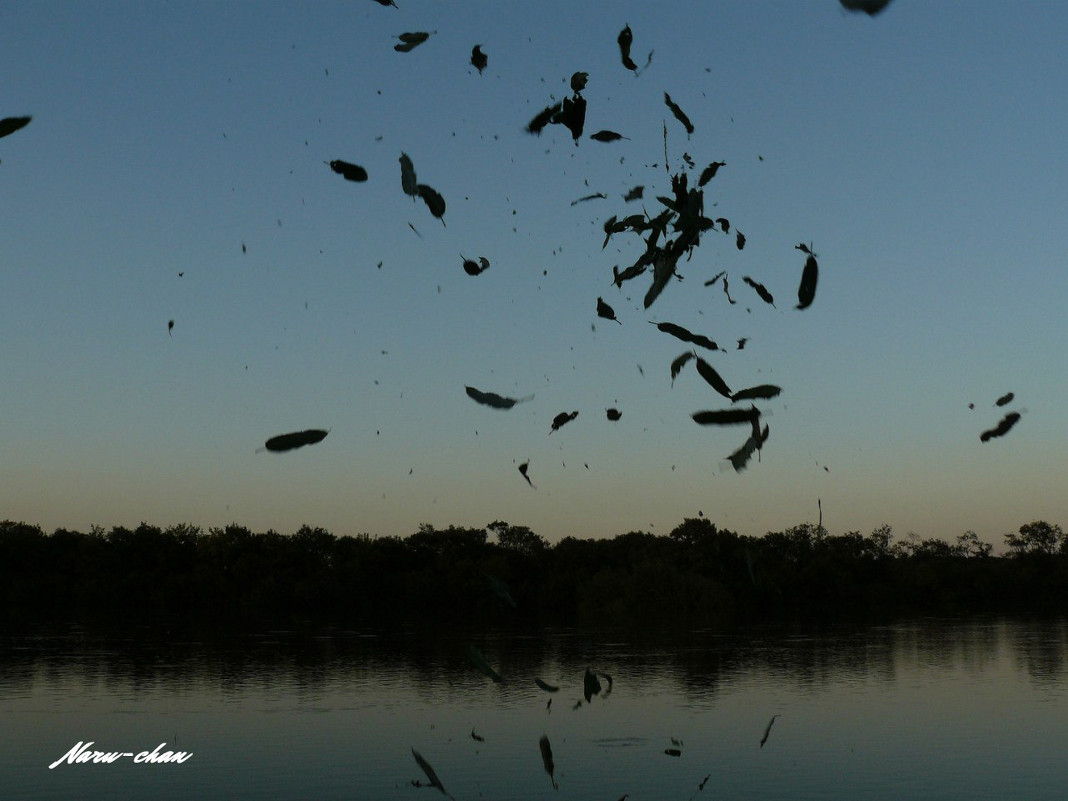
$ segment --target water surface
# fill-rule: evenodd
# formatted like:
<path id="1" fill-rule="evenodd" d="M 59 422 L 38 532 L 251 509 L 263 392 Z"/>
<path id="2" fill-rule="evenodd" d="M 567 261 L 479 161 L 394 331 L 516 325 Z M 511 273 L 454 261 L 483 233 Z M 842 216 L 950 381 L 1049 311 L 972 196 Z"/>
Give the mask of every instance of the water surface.
<path id="1" fill-rule="evenodd" d="M 0 798 L 39 799 L 367 799 L 425 801 L 445 796 L 411 782 L 426 780 L 410 751 L 419 750 L 455 799 L 675 799 L 855 799 L 1068 798 L 1068 696 L 1068 622 L 995 620 L 920 620 L 880 626 L 758 629 L 727 635 L 704 631 L 638 634 L 558 630 L 534 633 L 440 630 L 295 632 L 277 631 L 207 638 L 141 629 L 102 633 L 73 628 L 42 635 L 8 635 L 0 644 Z M 102 750 L 137 753 L 160 745 L 193 753 L 184 764 L 79 764 L 48 767 L 81 740 Z M 579 705 L 586 666 L 613 677 L 611 690 Z M 497 685 L 473 666 L 465 650 L 474 643 L 506 681 Z M 557 791 L 544 770 L 537 742 L 545 734 L 552 744 Z M 561 688 L 550 696 L 533 683 L 536 676 Z M 779 714 L 763 748 L 758 745 L 772 714 Z"/>

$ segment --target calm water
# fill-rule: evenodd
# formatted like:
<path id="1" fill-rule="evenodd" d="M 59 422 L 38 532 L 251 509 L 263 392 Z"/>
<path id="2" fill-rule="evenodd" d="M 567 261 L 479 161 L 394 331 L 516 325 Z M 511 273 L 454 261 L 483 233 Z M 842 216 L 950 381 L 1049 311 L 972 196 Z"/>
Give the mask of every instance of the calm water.
<path id="1" fill-rule="evenodd" d="M 1059 799 L 1068 797 L 1068 622 L 924 620 L 869 628 L 763 629 L 727 636 L 698 631 L 647 638 L 557 629 L 537 636 L 457 631 L 382 633 L 337 631 L 315 636 L 282 631 L 207 640 L 160 636 L 144 630 L 103 637 L 72 628 L 45 636 L 0 637 L 0 799 L 445 799 L 436 789 L 412 787 L 412 780 L 425 780 L 410 751 L 419 750 L 457 801 L 469 799 L 656 799 Z M 193 753 L 184 764 L 64 764 L 48 768 L 81 740 L 101 750 L 137 753 L 159 746 Z M 586 665 L 613 677 L 612 691 L 576 708 Z M 473 667 L 465 651 L 474 642 L 506 681 L 496 685 Z M 552 789 L 537 744 L 543 733 L 551 742 L 559 791 Z M 534 686 L 534 676 L 561 687 L 551 696 Z M 772 714 L 779 714 L 763 749 L 758 743 Z M 679 758 L 663 753 L 681 740 Z"/>

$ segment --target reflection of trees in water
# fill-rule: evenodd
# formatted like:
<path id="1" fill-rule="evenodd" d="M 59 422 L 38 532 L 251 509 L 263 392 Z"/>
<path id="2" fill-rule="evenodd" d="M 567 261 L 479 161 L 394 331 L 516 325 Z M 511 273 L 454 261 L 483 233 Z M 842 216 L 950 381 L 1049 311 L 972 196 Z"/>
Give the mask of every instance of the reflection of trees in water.
<path id="1" fill-rule="evenodd" d="M 536 677 L 560 685 L 559 704 L 580 698 L 585 668 L 614 675 L 616 683 L 632 687 L 675 686 L 688 698 L 711 698 L 736 683 L 749 681 L 817 690 L 835 683 L 869 681 L 888 683 L 916 671 L 958 672 L 977 677 L 995 672 L 1006 655 L 1033 679 L 1044 684 L 1063 680 L 1068 664 L 1068 622 L 1044 621 L 924 619 L 879 626 L 763 627 L 727 635 L 709 631 L 593 631 L 550 629 L 523 632 L 452 627 L 416 628 L 374 633 L 329 629 L 301 631 L 281 630 L 226 635 L 155 631 L 145 628 L 91 632 L 79 627 L 58 629 L 50 636 L 8 637 L 0 654 L 4 693 L 28 692 L 36 684 L 54 688 L 105 686 L 132 697 L 208 687 L 229 696 L 251 691 L 289 691 L 299 697 L 322 694 L 340 682 L 378 692 L 405 695 L 426 704 L 465 701 L 491 687 L 503 697 L 549 698 L 533 684 Z M 506 682 L 495 686 L 470 662 L 466 644 L 475 643 Z"/>
<path id="2" fill-rule="evenodd" d="M 1068 671 L 1068 622 L 1061 620 L 1013 626 L 1009 628 L 1007 633 L 1015 662 L 1023 667 L 1030 678 L 1040 683 L 1049 683 L 1063 680 Z"/>

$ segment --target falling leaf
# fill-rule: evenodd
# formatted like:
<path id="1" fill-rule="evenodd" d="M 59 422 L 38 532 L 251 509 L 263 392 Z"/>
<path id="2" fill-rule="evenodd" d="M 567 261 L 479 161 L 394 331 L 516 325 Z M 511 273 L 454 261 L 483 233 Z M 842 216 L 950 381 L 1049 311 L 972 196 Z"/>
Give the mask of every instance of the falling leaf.
<path id="1" fill-rule="evenodd" d="M 870 16 L 874 17 L 886 8 L 892 0 L 839 0 L 842 7 L 849 11 L 866 13 Z"/>
<path id="2" fill-rule="evenodd" d="M 1001 420 L 995 428 L 983 432 L 980 437 L 981 441 L 985 442 L 992 438 L 1002 436 L 1009 432 L 1012 428 L 1020 419 L 1021 415 L 1016 412 L 1010 412 Z"/>
<path id="3" fill-rule="evenodd" d="M 264 447 L 267 451 L 278 452 L 287 451 L 320 442 L 328 435 L 329 431 L 318 429 L 309 429 L 307 430 L 280 435 L 271 438 L 266 441 Z"/>
<path id="4" fill-rule="evenodd" d="M 510 409 L 516 405 L 530 400 L 534 398 L 533 394 L 519 399 L 502 396 L 498 394 L 490 392 L 484 392 L 470 386 L 465 386 L 465 390 L 468 396 L 478 403 L 500 409 Z"/>
<path id="5" fill-rule="evenodd" d="M 668 748 L 663 752 L 667 755 L 675 757 L 681 757 L 681 750 L 676 748 Z"/>
<path id="6" fill-rule="evenodd" d="M 622 29 L 617 38 L 617 42 L 620 48 L 622 63 L 625 68 L 637 73 L 637 66 L 632 60 L 630 54 L 631 48 L 633 41 L 633 34 L 628 24 Z"/>
<path id="7" fill-rule="evenodd" d="M 0 119 L 0 138 L 5 137 L 15 132 L 28 125 L 32 121 L 32 116 L 23 116 L 21 117 L 11 117 Z"/>
<path id="8" fill-rule="evenodd" d="M 593 140 L 605 143 L 616 141 L 628 138 L 616 132 L 608 130 L 602 130 L 592 134 L 588 137 Z"/>
<path id="9" fill-rule="evenodd" d="M 336 173 L 341 174 L 346 180 L 357 182 L 363 182 L 368 179 L 368 175 L 366 171 L 363 167 L 341 160 L 333 160 L 329 162 L 330 168 Z"/>
<path id="10" fill-rule="evenodd" d="M 644 189 L 644 186 L 635 186 L 623 196 L 624 201 L 628 202 L 642 198 Z"/>
<path id="11" fill-rule="evenodd" d="M 812 303 L 814 299 L 818 277 L 818 264 L 814 255 L 810 253 L 807 257 L 798 291 L 798 298 L 799 302 L 796 308 L 800 310 L 809 307 Z"/>
<path id="12" fill-rule="evenodd" d="M 609 421 L 617 421 L 621 419 L 621 413 L 618 409 L 614 408 L 607 408 L 606 411 L 606 416 Z"/>
<path id="13" fill-rule="evenodd" d="M 620 324 L 621 323 L 616 316 L 616 314 L 612 307 L 608 304 L 599 296 L 597 300 L 596 312 L 599 317 L 615 321 Z"/>
<path id="14" fill-rule="evenodd" d="M 577 410 L 570 413 L 562 412 L 555 416 L 552 422 L 550 434 L 577 417 L 579 413 Z"/>
<path id="15" fill-rule="evenodd" d="M 484 742 L 485 738 L 479 735 L 475 731 L 473 727 L 470 734 L 472 739 L 478 742 Z"/>
<path id="16" fill-rule="evenodd" d="M 701 425 L 728 425 L 748 423 L 759 417 L 760 413 L 754 406 L 749 409 L 733 409 L 702 411 L 696 412 L 691 415 L 695 422 Z"/>
<path id="17" fill-rule="evenodd" d="M 760 450 L 767 439 L 770 432 L 770 427 L 766 425 L 762 432 L 759 428 L 759 421 L 754 418 L 753 425 L 754 432 L 740 448 L 727 458 L 736 472 L 743 472 L 754 452 Z"/>
<path id="18" fill-rule="evenodd" d="M 999 407 L 1006 405 L 1011 402 L 1014 398 L 1014 392 L 1010 392 L 1000 397 L 999 397 L 995 403 L 996 406 Z"/>
<path id="19" fill-rule="evenodd" d="M 763 284 L 757 282 L 748 276 L 743 276 L 743 281 L 747 284 L 753 287 L 762 300 L 770 305 L 774 306 L 774 299 L 772 295 Z"/>
<path id="20" fill-rule="evenodd" d="M 577 94 L 583 91 L 587 84 L 588 78 L 588 73 L 580 71 L 573 73 L 570 79 L 570 86 L 573 92 Z"/>
<path id="21" fill-rule="evenodd" d="M 519 471 L 523 477 L 531 487 L 536 489 L 531 480 L 528 474 L 529 462 L 524 462 L 517 467 Z"/>
<path id="22" fill-rule="evenodd" d="M 596 199 L 606 199 L 608 195 L 598 192 L 600 193 L 596 193 L 584 196 L 571 202 L 572 207 L 579 203 L 588 201 Z"/>
<path id="23" fill-rule="evenodd" d="M 423 32 L 405 32 L 398 36 L 402 43 L 394 45 L 394 50 L 407 53 L 414 49 L 414 48 L 428 40 L 436 31 L 431 33 Z"/>
<path id="24" fill-rule="evenodd" d="M 695 129 L 687 116 L 682 110 L 671 98 L 669 94 L 665 92 L 664 97 L 665 104 L 669 107 L 675 117 L 684 127 L 689 135 L 693 134 Z"/>
<path id="25" fill-rule="evenodd" d="M 481 50 L 480 45 L 475 45 L 472 50 L 470 62 L 478 71 L 480 75 L 488 64 L 488 57 Z"/>
<path id="26" fill-rule="evenodd" d="M 653 324 L 661 331 L 671 335 L 683 341 L 690 342 L 710 350 L 719 350 L 718 345 L 713 341 L 702 335 L 695 335 L 686 329 L 675 324 L 667 322 L 657 323 L 650 322 Z"/>
<path id="27" fill-rule="evenodd" d="M 741 390 L 730 396 L 731 402 L 737 402 L 741 400 L 768 400 L 778 396 L 782 391 L 780 387 L 773 385 L 764 384 Z"/>
<path id="28" fill-rule="evenodd" d="M 712 388 L 725 397 L 730 399 L 732 393 L 728 386 L 715 369 L 702 358 L 697 357 L 696 362 L 696 367 L 699 373 Z"/>
<path id="29" fill-rule="evenodd" d="M 696 353 L 693 351 L 689 351 L 682 354 L 672 361 L 670 368 L 671 378 L 672 386 L 674 381 L 681 370 L 690 359 L 696 358 Z"/>
<path id="30" fill-rule="evenodd" d="M 442 220 L 446 209 L 446 203 L 442 196 L 434 189 L 424 184 L 418 184 L 416 188 L 418 194 L 424 201 L 433 216 Z"/>
<path id="31" fill-rule="evenodd" d="M 716 175 L 720 167 L 726 166 L 726 162 L 717 161 L 709 164 L 702 172 L 698 181 L 698 186 L 702 187 Z"/>
<path id="32" fill-rule="evenodd" d="M 479 275 L 490 267 L 490 261 L 484 257 L 479 257 L 478 263 L 461 255 L 463 262 L 463 269 L 468 275 L 475 276 Z"/>
<path id="33" fill-rule="evenodd" d="M 410 158 L 406 154 L 402 152 L 399 160 L 401 168 L 401 177 L 402 191 L 406 194 L 413 197 L 418 196 L 417 182 L 413 164 Z"/>
<path id="34" fill-rule="evenodd" d="M 168 329 L 168 335 L 171 336 L 171 331 L 172 331 L 175 324 L 175 321 L 172 319 L 168 321 L 167 331 Z"/>
<path id="35" fill-rule="evenodd" d="M 552 122 L 554 117 L 558 116 L 562 111 L 562 101 L 544 109 L 535 116 L 526 127 L 526 132 L 539 135 L 544 127 Z"/>
<path id="36" fill-rule="evenodd" d="M 548 684 L 539 678 L 535 678 L 535 684 L 542 690 L 550 693 L 554 693 L 559 691 L 559 687 Z"/>

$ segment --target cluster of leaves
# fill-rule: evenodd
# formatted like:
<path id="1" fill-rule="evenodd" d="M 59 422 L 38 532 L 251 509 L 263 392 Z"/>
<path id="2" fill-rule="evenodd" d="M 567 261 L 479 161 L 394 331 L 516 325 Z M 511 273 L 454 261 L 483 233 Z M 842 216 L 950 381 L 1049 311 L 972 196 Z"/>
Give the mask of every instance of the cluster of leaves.
<path id="1" fill-rule="evenodd" d="M 409 537 L 336 536 L 321 528 L 303 527 L 293 534 L 254 533 L 238 525 L 203 530 L 191 525 L 95 528 L 87 534 L 58 528 L 51 535 L 28 523 L 0 522 L 0 607 L 10 614 L 35 610 L 47 616 L 67 617 L 95 613 L 167 613 L 195 618 L 220 615 L 285 617 L 295 615 L 343 621 L 562 622 L 661 624 L 672 621 L 716 623 L 809 614 L 969 611 L 1055 611 L 1068 609 L 1068 540 L 1060 526 L 1036 520 L 1005 536 L 1006 556 L 991 556 L 991 546 L 969 531 L 952 543 L 938 539 L 893 541 L 892 529 L 884 525 L 866 536 L 854 531 L 836 536 L 809 522 L 754 538 L 720 528 L 703 517 L 686 520 L 666 536 L 637 531 L 598 541 L 568 537 L 552 546 L 529 528 L 496 521 L 483 529 L 424 525 Z"/>

